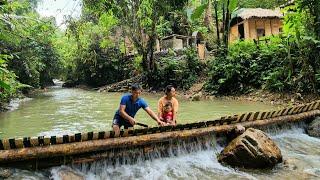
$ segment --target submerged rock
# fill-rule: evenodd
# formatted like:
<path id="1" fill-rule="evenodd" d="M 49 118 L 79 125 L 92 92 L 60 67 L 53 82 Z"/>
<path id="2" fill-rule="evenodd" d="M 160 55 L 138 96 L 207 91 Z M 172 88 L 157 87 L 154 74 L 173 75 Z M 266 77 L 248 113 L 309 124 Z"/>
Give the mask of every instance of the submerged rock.
<path id="1" fill-rule="evenodd" d="M 272 167 L 278 163 L 282 162 L 282 157 L 280 149 L 277 146 L 265 133 L 257 129 L 249 128 L 243 134 L 239 136 L 230 143 L 221 153 L 218 157 L 219 162 L 222 162 L 232 166 L 251 168 L 265 168 Z"/>
<path id="2" fill-rule="evenodd" d="M 10 169 L 0 168 L 0 178 L 6 178 L 10 177 L 13 173 Z"/>
<path id="3" fill-rule="evenodd" d="M 307 133 L 311 136 L 316 137 L 320 137 L 320 117 L 318 117 L 314 119 L 309 125 L 307 129 Z"/>
<path id="4" fill-rule="evenodd" d="M 85 178 L 85 177 L 71 169 L 72 168 L 64 167 L 60 169 L 59 169 L 57 173 L 58 177 L 56 178 L 63 180 L 84 180 Z"/>

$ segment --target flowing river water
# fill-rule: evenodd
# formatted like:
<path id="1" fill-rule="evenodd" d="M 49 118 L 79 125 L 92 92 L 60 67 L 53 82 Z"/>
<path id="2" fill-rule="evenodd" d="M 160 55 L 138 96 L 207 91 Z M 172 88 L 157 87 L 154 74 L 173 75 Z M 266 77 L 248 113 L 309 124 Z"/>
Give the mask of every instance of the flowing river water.
<path id="1" fill-rule="evenodd" d="M 69 167 L 61 166 L 39 171 L 31 171 L 15 169 L 11 170 L 13 174 L 9 179 L 59 179 L 58 172 L 64 169 L 80 174 L 87 179 L 320 179 L 320 139 L 308 136 L 304 131 L 304 123 L 280 129 L 273 128 L 267 129 L 267 132 L 280 148 L 285 161 L 270 170 L 257 170 L 235 169 L 221 165 L 217 160 L 216 156 L 223 148 L 213 136 L 207 143 L 207 147 L 203 149 L 197 144 L 187 148 L 182 145 L 178 152 L 166 157 L 152 157 L 147 160 L 138 159 L 136 163 L 126 164 L 109 164 L 105 161 L 101 161 L 88 165 L 75 166 Z M 0 114 L 0 138 L 46 135 L 61 135 L 81 132 L 110 130 L 112 118 L 121 98 L 122 93 L 101 93 L 79 89 L 65 89 L 58 86 L 54 86 L 32 98 L 19 101 L 13 101 L 11 106 L 13 110 Z M 214 119 L 222 116 L 245 112 L 277 109 L 277 107 L 256 102 L 225 101 L 221 100 L 192 102 L 178 98 L 180 105 L 178 123 L 184 123 Z M 155 111 L 158 98 L 162 95 L 142 93 L 142 97 L 146 99 L 150 107 Z M 148 117 L 144 111 L 140 110 L 137 115 L 138 121 L 153 126 L 157 124 Z"/>

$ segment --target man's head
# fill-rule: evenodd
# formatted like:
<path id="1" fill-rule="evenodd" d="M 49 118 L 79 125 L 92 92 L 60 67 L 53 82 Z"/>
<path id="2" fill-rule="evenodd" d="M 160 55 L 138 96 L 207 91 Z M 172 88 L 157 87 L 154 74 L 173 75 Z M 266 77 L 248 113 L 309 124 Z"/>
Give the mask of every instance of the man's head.
<path id="1" fill-rule="evenodd" d="M 170 85 L 166 86 L 165 90 L 165 94 L 168 96 L 173 97 L 175 96 L 175 90 L 174 86 Z"/>
<path id="2" fill-rule="evenodd" d="M 132 84 L 131 87 L 131 92 L 133 99 L 137 99 L 141 93 L 142 92 L 142 88 L 137 84 Z"/>

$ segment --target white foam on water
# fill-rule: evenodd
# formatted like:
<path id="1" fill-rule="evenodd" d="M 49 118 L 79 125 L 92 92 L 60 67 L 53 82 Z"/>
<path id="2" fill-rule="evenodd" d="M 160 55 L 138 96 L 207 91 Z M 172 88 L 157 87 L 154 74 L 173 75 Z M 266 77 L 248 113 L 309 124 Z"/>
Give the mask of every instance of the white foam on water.
<path id="1" fill-rule="evenodd" d="M 112 167 L 114 166 L 103 165 L 103 163 L 98 166 L 93 166 L 88 170 L 82 169 L 82 173 L 86 174 L 86 179 L 155 179 L 210 179 L 215 177 L 224 176 L 230 176 L 231 173 L 234 176 L 241 177 L 245 177 L 249 179 L 254 179 L 254 177 L 244 173 L 236 171 L 227 167 L 225 167 L 218 163 L 213 152 L 211 151 L 199 151 L 201 152 L 192 153 L 187 155 L 183 155 L 176 157 L 161 158 L 159 159 L 143 161 L 132 165 L 123 165 Z"/>
<path id="2" fill-rule="evenodd" d="M 163 157 L 159 154 L 153 154 L 147 161 L 140 157 L 139 157 L 135 163 L 125 163 L 119 161 L 112 165 L 107 159 L 89 164 L 83 164 L 80 166 L 72 167 L 77 171 L 79 171 L 83 174 L 85 174 L 85 178 L 90 180 L 115 179 L 147 179 L 145 180 L 154 179 L 219 179 L 223 178 L 246 179 L 256 179 L 254 176 L 220 164 L 217 159 L 216 156 L 223 148 L 219 146 L 205 150 L 200 150 L 201 148 L 194 144 L 191 151 L 185 149 L 188 144 L 182 144 L 179 149 L 178 154 L 170 153 L 169 151 L 169 157 Z M 58 169 L 50 171 L 55 174 Z"/>
<path id="3" fill-rule="evenodd" d="M 18 98 L 14 98 L 16 99 L 12 99 L 9 103 L 8 107 L 9 111 L 13 111 L 18 109 L 21 103 L 27 102 L 33 99 L 31 98 L 24 98 L 20 99 Z"/>
<path id="4" fill-rule="evenodd" d="M 90 180 L 115 179 L 166 179 L 253 179 L 268 179 L 268 177 L 275 179 L 290 178 L 298 176 L 312 178 L 318 178 L 320 173 L 320 157 L 318 151 L 314 151 L 320 144 L 320 140 L 316 138 L 311 137 L 304 133 L 305 124 L 300 124 L 296 125 L 290 125 L 281 129 L 273 127 L 266 130 L 267 134 L 278 144 L 283 154 L 285 159 L 294 159 L 290 163 L 290 168 L 287 168 L 281 164 L 269 171 L 261 170 L 239 170 L 220 164 L 217 159 L 217 155 L 223 148 L 215 143 L 216 139 L 211 139 L 213 145 L 207 142 L 205 150 L 201 148 L 201 145 L 196 143 L 190 145 L 182 143 L 179 147 L 177 153 L 169 149 L 169 157 L 162 157 L 160 153 L 156 153 L 150 156 L 145 160 L 141 157 L 131 157 L 126 160 L 119 160 L 112 165 L 108 160 L 103 160 L 88 164 L 83 164 L 72 168 L 84 174 L 85 178 Z M 137 162 L 131 162 L 130 158 L 137 158 Z M 311 151 L 307 150 L 311 146 Z M 296 144 L 290 141 L 298 142 Z"/>

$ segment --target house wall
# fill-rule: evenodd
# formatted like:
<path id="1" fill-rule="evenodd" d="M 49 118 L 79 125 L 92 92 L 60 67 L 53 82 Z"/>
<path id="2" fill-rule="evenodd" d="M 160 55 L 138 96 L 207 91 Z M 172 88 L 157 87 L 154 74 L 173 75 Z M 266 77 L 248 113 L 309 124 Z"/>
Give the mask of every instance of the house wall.
<path id="1" fill-rule="evenodd" d="M 245 39 L 248 39 L 250 36 L 250 31 L 249 24 L 248 20 L 245 20 L 244 23 L 244 29 Z"/>
<path id="2" fill-rule="evenodd" d="M 170 49 L 168 48 L 175 49 L 183 49 L 183 40 L 181 39 L 174 38 L 170 39 L 162 40 L 161 46 L 163 46 L 160 48 L 165 49 Z"/>
<path id="3" fill-rule="evenodd" d="M 173 48 L 173 40 L 171 39 L 165 39 L 167 40 L 162 40 L 161 45 L 161 49 L 166 49 Z"/>
<path id="4" fill-rule="evenodd" d="M 280 19 L 269 19 L 265 18 L 267 19 L 251 19 L 247 20 L 249 24 L 249 26 L 250 36 L 247 38 L 245 39 L 256 39 L 258 38 L 257 31 L 258 28 L 266 30 L 265 31 L 265 36 L 268 36 L 275 35 L 279 34 L 279 28 L 282 28 L 282 20 Z"/>
<path id="5" fill-rule="evenodd" d="M 238 29 L 238 24 L 237 24 L 233 26 L 232 26 L 230 30 L 229 39 L 230 42 L 237 40 L 239 36 Z"/>
<path id="6" fill-rule="evenodd" d="M 266 19 L 258 18 L 252 18 L 254 19 L 249 19 L 245 20 L 242 22 L 241 23 L 244 23 L 244 29 L 245 39 L 251 39 L 249 40 L 258 39 L 257 29 L 264 29 L 265 35 L 266 36 L 276 35 L 280 33 L 279 29 L 283 27 L 282 20 L 280 19 L 276 19 L 264 18 Z M 229 35 L 229 42 L 232 42 L 238 39 L 239 39 L 238 25 L 241 24 L 239 23 L 231 27 Z"/>
<path id="7" fill-rule="evenodd" d="M 181 39 L 174 39 L 173 42 L 173 49 L 183 49 L 183 40 Z"/>

